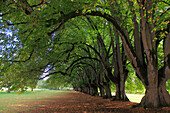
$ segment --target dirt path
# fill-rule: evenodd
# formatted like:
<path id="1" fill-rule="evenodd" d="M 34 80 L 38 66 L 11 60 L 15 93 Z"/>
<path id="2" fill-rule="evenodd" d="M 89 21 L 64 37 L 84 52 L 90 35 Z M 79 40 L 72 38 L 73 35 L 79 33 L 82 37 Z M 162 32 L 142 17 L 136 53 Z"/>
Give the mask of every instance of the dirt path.
<path id="1" fill-rule="evenodd" d="M 83 93 L 73 91 L 67 92 L 66 93 L 60 96 L 57 96 L 54 98 L 45 102 L 43 101 L 38 103 L 41 104 L 41 107 L 38 107 L 33 109 L 29 111 L 23 111 L 20 113 L 62 113 L 60 112 L 65 113 L 109 113 L 107 112 L 114 113 L 158 113 L 163 112 L 161 113 L 166 113 L 170 112 L 170 107 L 166 107 L 158 109 L 154 109 L 134 108 L 132 110 L 131 106 L 136 104 L 137 103 L 128 102 L 112 101 L 109 99 L 104 99 L 101 97 L 96 97 L 88 95 Z M 28 104 L 36 104 L 32 102 Z"/>

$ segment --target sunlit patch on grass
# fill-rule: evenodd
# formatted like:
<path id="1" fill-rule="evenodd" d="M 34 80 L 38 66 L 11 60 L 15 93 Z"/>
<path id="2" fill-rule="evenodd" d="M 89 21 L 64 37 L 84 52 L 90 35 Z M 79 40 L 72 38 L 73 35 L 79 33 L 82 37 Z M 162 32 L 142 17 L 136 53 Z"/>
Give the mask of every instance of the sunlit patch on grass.
<path id="1" fill-rule="evenodd" d="M 7 93 L 5 92 L 0 92 L 0 113 L 3 112 L 5 113 L 8 112 L 16 111 L 17 112 L 21 110 L 21 111 L 23 110 L 27 110 L 38 107 L 40 106 L 40 101 L 45 103 L 49 101 L 52 101 L 52 97 L 53 98 L 59 95 L 63 95 L 63 92 L 65 91 L 49 90 L 39 90 L 35 91 L 31 92 L 32 91 L 24 92 L 24 93 L 20 95 L 16 94 L 16 92 Z M 40 107 L 45 107 L 45 105 L 43 105 Z M 29 104 L 29 103 L 33 103 L 34 104 Z"/>
<path id="2" fill-rule="evenodd" d="M 30 107 L 28 105 L 24 104 L 14 104 L 16 105 L 12 105 L 10 106 L 21 107 Z"/>
<path id="3" fill-rule="evenodd" d="M 131 102 L 133 102 L 140 103 L 142 98 L 143 98 L 144 95 L 140 94 L 127 94 L 127 96 Z"/>

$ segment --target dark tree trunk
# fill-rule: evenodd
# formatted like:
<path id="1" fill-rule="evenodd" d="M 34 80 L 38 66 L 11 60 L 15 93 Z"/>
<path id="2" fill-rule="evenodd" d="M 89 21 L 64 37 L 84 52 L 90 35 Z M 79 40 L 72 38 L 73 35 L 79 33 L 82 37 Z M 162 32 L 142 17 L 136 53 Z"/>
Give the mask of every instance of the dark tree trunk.
<path id="1" fill-rule="evenodd" d="M 105 90 L 106 96 L 105 94 L 105 98 L 112 98 L 110 86 L 109 84 L 105 84 L 106 85 L 103 85 Z"/>
<path id="2" fill-rule="evenodd" d="M 98 96 L 98 87 L 94 85 L 93 87 L 94 93 L 93 95 L 96 96 Z"/>
<path id="3" fill-rule="evenodd" d="M 100 96 L 103 97 L 104 97 L 104 88 L 103 87 L 99 87 L 100 92 Z"/>
<path id="4" fill-rule="evenodd" d="M 83 93 L 90 94 L 90 88 L 86 86 L 82 89 L 83 91 Z"/>
<path id="5" fill-rule="evenodd" d="M 114 100 L 120 100 L 121 98 L 120 85 L 121 84 L 116 84 L 116 94 Z"/>
<path id="6" fill-rule="evenodd" d="M 98 91 L 96 86 L 95 85 L 91 85 L 90 90 L 90 95 L 95 96 L 99 95 L 98 94 Z"/>
<path id="7" fill-rule="evenodd" d="M 116 95 L 114 99 L 114 100 L 118 100 L 129 101 L 128 97 L 126 96 L 125 89 L 125 81 L 120 81 L 120 83 L 118 84 L 116 84 Z"/>
<path id="8" fill-rule="evenodd" d="M 116 87 L 116 98 L 114 99 L 118 100 L 129 101 L 129 100 L 126 95 L 125 92 L 125 82 L 128 76 L 128 69 L 127 71 L 126 66 L 127 58 L 125 56 L 123 47 L 121 52 L 120 47 L 121 47 L 120 44 L 119 37 L 117 32 L 115 30 L 114 35 L 115 33 L 116 45 L 116 51 L 114 51 L 112 52 L 115 53 L 114 66 L 119 71 L 116 71 L 114 72 L 116 77 L 117 77 L 117 82 L 115 83 Z M 114 50 L 114 46 L 113 45 L 113 50 Z M 113 39 L 112 40 L 113 42 Z"/>
<path id="9" fill-rule="evenodd" d="M 149 83 L 151 84 L 147 86 L 146 90 L 145 95 L 142 99 L 140 104 L 139 104 L 140 106 L 149 107 L 169 107 L 170 105 L 170 96 L 166 89 L 166 81 L 164 78 L 162 81 L 161 79 L 159 86 L 157 86 L 155 82 L 151 83 Z"/>

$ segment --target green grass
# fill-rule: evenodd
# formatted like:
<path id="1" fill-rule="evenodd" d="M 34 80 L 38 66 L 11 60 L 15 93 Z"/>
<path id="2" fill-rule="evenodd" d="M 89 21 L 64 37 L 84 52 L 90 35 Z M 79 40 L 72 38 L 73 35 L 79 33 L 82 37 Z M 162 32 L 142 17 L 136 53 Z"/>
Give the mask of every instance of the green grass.
<path id="1" fill-rule="evenodd" d="M 132 94 L 126 93 L 127 96 L 130 101 L 133 102 L 140 103 L 141 100 L 144 95 L 142 94 Z M 115 95 L 115 93 L 112 93 L 112 95 Z"/>
<path id="2" fill-rule="evenodd" d="M 140 103 L 141 100 L 144 95 L 142 94 L 126 94 L 129 99 L 131 102 L 135 102 Z"/>
<path id="3" fill-rule="evenodd" d="M 37 102 L 37 104 L 39 100 L 45 100 L 43 101 L 47 100 L 47 101 L 51 99 L 52 99 L 52 97 L 59 95 L 63 95 L 63 91 L 49 90 L 37 90 L 35 91 L 29 91 L 25 92 L 22 94 L 20 94 L 20 95 L 15 92 L 8 93 L 4 92 L 0 92 L 0 112 L 8 112 L 15 113 L 22 110 L 27 110 L 31 109 L 38 106 L 29 104 L 27 103 L 31 102 Z"/>
<path id="4" fill-rule="evenodd" d="M 7 113 L 5 112 L 12 113 L 16 113 L 20 111 L 27 111 L 36 107 L 39 107 L 43 104 L 41 103 L 39 104 L 40 101 L 44 101 L 42 102 L 45 104 L 44 102 L 48 102 L 53 100 L 54 96 L 63 95 L 65 91 L 51 90 L 36 90 L 34 91 L 28 91 L 21 94 L 20 95 L 15 92 L 8 93 L 4 92 L 0 92 L 0 113 Z M 133 102 L 140 102 L 143 95 L 139 94 L 127 94 L 128 98 Z M 33 103 L 35 104 L 30 104 L 30 102 Z"/>

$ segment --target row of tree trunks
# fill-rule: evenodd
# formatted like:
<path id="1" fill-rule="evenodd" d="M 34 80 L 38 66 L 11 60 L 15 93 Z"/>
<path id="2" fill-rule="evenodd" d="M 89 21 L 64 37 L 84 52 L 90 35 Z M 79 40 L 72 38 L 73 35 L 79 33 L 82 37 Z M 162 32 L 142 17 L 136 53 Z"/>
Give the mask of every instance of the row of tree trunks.
<path id="1" fill-rule="evenodd" d="M 126 95 L 125 90 L 125 83 L 128 76 L 128 69 L 127 71 L 126 66 L 127 64 L 126 65 L 127 57 L 126 59 L 125 55 L 122 47 L 122 53 L 120 50 L 120 43 L 118 34 L 116 30 L 114 30 L 114 35 L 116 42 L 116 48 L 114 45 L 114 41 L 113 36 L 111 31 L 113 30 L 110 30 L 111 39 L 112 45 L 113 54 L 114 58 L 113 56 L 114 68 L 114 75 L 117 79 L 117 82 L 115 83 L 116 87 L 116 95 L 114 99 L 118 100 L 129 101 L 129 100 Z"/>
<path id="2" fill-rule="evenodd" d="M 112 36 L 111 37 L 111 44 L 113 52 L 113 56 L 114 72 L 114 76 L 112 73 L 112 65 L 110 65 L 110 63 L 106 48 L 103 40 L 102 37 L 98 31 L 97 40 L 97 42 L 100 55 L 99 57 L 100 59 L 100 64 L 99 62 L 100 67 L 100 71 L 99 75 L 98 75 L 94 73 L 88 76 L 87 78 L 91 78 L 89 77 L 95 75 L 96 79 L 98 79 L 96 83 L 96 86 L 99 87 L 100 91 L 100 95 L 103 96 L 104 96 L 104 92 L 106 98 L 110 98 L 112 97 L 111 92 L 110 85 L 108 84 L 112 81 L 116 86 L 116 99 L 118 100 L 122 100 L 127 101 L 128 99 L 125 93 L 125 83 L 128 76 L 128 72 L 126 69 L 126 62 L 127 60 L 124 53 L 123 48 L 121 53 L 120 48 L 120 46 L 119 37 L 117 32 L 114 33 L 116 41 L 116 43 L 114 43 L 114 40 Z M 90 18 L 87 17 L 87 19 L 91 25 L 94 30 L 99 30 L 96 28 L 98 27 L 94 25 Z M 84 72 L 85 76 L 87 76 L 87 72 L 86 75 Z M 96 56 L 98 55 L 96 52 Z M 116 45 L 116 47 L 113 46 Z M 89 82 L 87 83 L 90 84 Z M 92 62 L 94 61 L 90 61 Z M 95 63 L 91 63 L 93 64 Z M 86 80 L 88 81 L 90 80 Z M 90 85 L 89 86 L 90 88 Z"/>
<path id="3" fill-rule="evenodd" d="M 170 34 L 168 29 L 168 34 L 164 37 L 163 46 L 164 44 L 163 50 L 164 48 L 164 65 L 162 68 L 158 69 L 158 60 L 157 55 L 158 57 L 157 49 L 160 42 L 154 39 L 156 36 L 156 34 L 159 38 L 159 35 L 155 33 L 157 32 L 155 31 L 151 31 L 154 29 L 155 25 L 154 23 L 149 23 L 148 20 L 151 19 L 153 20 L 153 14 L 148 12 L 152 10 L 153 6 L 152 4 L 152 0 L 151 1 L 147 0 L 149 1 L 138 2 L 141 7 L 139 11 L 140 11 L 140 17 L 141 15 L 140 23 L 140 27 L 138 27 L 139 22 L 138 24 L 136 21 L 136 14 L 132 20 L 134 24 L 134 28 L 133 30 L 135 42 L 134 46 L 135 50 L 132 48 L 132 44 L 128 41 L 129 39 L 128 34 L 124 33 L 126 32 L 124 29 L 123 33 L 119 28 L 119 33 L 121 37 L 126 54 L 130 62 L 134 68 L 137 74 L 136 73 L 137 76 L 142 82 L 145 87 L 146 90 L 145 95 L 141 101 L 140 106 L 149 107 L 155 107 L 170 106 L 170 96 L 166 89 L 166 82 L 170 77 L 170 67 L 169 63 L 170 55 L 170 44 L 169 46 L 170 40 Z M 129 5 L 133 7 L 133 2 L 129 0 Z M 148 8 L 143 8 L 146 6 Z M 157 31 L 158 34 L 160 32 L 158 31 Z M 132 12 L 133 14 L 133 10 L 131 10 Z M 147 17 L 145 16 L 147 13 Z"/>

